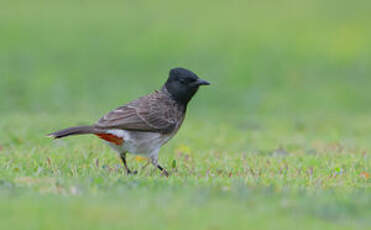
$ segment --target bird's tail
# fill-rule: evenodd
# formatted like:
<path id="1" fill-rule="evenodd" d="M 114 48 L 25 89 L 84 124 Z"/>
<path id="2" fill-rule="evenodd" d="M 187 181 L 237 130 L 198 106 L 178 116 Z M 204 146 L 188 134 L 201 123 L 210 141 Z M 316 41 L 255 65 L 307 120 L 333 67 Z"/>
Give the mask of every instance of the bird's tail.
<path id="1" fill-rule="evenodd" d="M 72 135 L 92 134 L 96 133 L 96 129 L 92 126 L 76 126 L 78 127 L 73 127 L 65 129 L 48 134 L 47 136 L 52 137 L 55 139 L 61 138 Z"/>

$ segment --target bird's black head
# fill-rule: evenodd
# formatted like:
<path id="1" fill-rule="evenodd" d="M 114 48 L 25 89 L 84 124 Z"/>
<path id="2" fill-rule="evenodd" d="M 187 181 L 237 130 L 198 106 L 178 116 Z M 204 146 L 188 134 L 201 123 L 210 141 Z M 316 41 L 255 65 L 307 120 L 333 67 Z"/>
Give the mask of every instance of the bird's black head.
<path id="1" fill-rule="evenodd" d="M 170 70 L 168 79 L 164 86 L 173 98 L 178 102 L 186 105 L 190 101 L 201 85 L 210 85 L 210 83 L 206 81 L 201 79 L 194 73 L 186 69 L 182 68 L 174 68 Z"/>

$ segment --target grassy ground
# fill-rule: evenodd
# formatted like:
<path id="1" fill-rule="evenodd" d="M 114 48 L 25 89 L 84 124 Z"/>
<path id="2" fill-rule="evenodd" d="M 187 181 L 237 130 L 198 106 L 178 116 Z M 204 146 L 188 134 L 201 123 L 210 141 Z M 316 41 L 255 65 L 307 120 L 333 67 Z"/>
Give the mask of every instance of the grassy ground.
<path id="1" fill-rule="evenodd" d="M 254 1 L 204 2 L 192 1 L 182 4 L 171 1 L 144 2 L 54 1 L 3 1 L 0 12 L 0 229 L 154 229 L 356 229 L 370 228 L 371 202 L 370 175 L 371 127 L 371 88 L 370 3 L 362 0 L 356 4 L 345 1 Z M 159 87 L 165 80 L 169 67 L 186 66 L 214 84 L 202 89 L 191 104 L 187 118 L 180 132 L 160 153 L 160 162 L 173 174 L 166 179 L 143 160 L 130 155 L 130 167 L 140 170 L 138 175 L 126 176 L 116 155 L 96 137 L 84 136 L 53 142 L 43 135 L 66 126 L 92 123 L 109 110 Z"/>

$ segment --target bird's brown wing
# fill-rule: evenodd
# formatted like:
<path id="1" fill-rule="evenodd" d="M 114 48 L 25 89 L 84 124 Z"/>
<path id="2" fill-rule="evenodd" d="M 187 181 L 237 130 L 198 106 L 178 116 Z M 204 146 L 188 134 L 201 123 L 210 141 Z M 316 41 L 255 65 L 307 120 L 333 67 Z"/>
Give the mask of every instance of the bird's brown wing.
<path id="1" fill-rule="evenodd" d="M 155 92 L 133 101 L 110 112 L 103 116 L 94 126 L 98 128 L 108 129 L 115 128 L 134 131 L 155 132 L 168 133 L 175 129 L 179 120 L 182 120 L 182 115 L 173 100 L 166 94 L 160 91 Z"/>

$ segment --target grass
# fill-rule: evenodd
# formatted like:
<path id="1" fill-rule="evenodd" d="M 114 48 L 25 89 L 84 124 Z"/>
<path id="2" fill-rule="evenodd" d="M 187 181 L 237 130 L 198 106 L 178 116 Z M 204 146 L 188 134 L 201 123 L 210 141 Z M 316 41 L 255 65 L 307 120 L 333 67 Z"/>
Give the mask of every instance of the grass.
<path id="1" fill-rule="evenodd" d="M 130 166 L 140 170 L 138 175 L 126 176 L 117 156 L 95 137 L 78 137 L 55 142 L 34 133 L 42 133 L 59 119 L 61 127 L 69 122 L 58 116 L 9 116 L 0 128 L 6 132 L 0 135 L 5 144 L 1 153 L 1 222 L 2 227 L 35 229 L 52 228 L 63 229 L 80 226 L 87 229 L 118 228 L 131 228 L 148 229 L 154 226 L 165 229 L 214 228 L 241 228 L 249 224 L 252 228 L 299 227 L 306 229 L 319 228 L 339 228 L 344 229 L 365 228 L 369 225 L 370 205 L 370 179 L 362 173 L 370 171 L 370 162 L 366 144 L 370 136 L 348 136 L 343 133 L 358 132 L 352 125 L 348 131 L 332 130 L 340 137 L 333 137 L 312 135 L 310 130 L 295 127 L 294 123 L 283 125 L 284 120 L 277 120 L 281 125 L 254 128 L 245 133 L 232 124 L 214 126 L 212 121 L 203 124 L 196 120 L 187 120 L 180 134 L 162 150 L 159 161 L 172 172 L 169 178 L 162 177 L 152 166 L 143 168 L 146 162 L 131 156 L 129 160 Z M 324 129 L 322 133 L 330 133 L 330 129 L 313 122 L 311 129 Z M 356 141 L 365 141 L 361 148 Z M 17 133 L 12 133 L 13 127 L 17 128 Z M 270 124 L 260 118 L 261 123 Z M 19 222 L 19 216 L 25 221 Z"/>
<path id="2" fill-rule="evenodd" d="M 191 1 L 181 4 L 169 1 L 119 1 L 104 3 L 97 1 L 40 1 L 5 1 L 0 10 L 0 175 L 0 229 L 154 229 L 366 229 L 371 226 L 370 153 L 371 148 L 370 65 L 371 56 L 369 2 L 360 0 L 357 4 L 341 1 L 289 1 L 201 2 Z M 129 155 L 129 166 L 139 170 L 138 175 L 126 176 L 118 158 L 107 146 L 93 136 L 82 136 L 53 142 L 43 135 L 56 129 L 93 122 L 110 109 L 158 88 L 166 78 L 168 69 L 175 66 L 186 66 L 214 84 L 202 89 L 191 104 L 184 125 L 176 137 L 162 149 L 159 160 L 172 174 L 166 179 L 151 166 L 145 167 L 146 161 Z"/>

